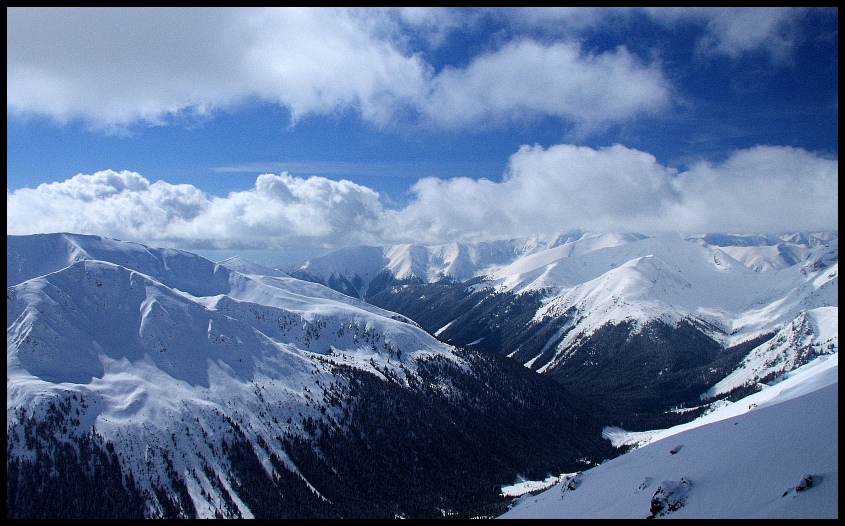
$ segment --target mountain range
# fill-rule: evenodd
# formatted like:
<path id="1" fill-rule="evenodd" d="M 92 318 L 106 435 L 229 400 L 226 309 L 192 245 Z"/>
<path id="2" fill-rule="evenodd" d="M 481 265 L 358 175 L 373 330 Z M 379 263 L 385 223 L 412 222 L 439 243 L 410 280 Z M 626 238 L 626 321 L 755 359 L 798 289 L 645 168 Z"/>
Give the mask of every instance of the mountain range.
<path id="1" fill-rule="evenodd" d="M 321 283 L 409 317 L 443 341 L 505 355 L 565 385 L 617 407 L 618 424 L 636 428 L 661 427 L 674 423 L 664 417 L 672 406 L 694 404 L 705 391 L 710 396 L 747 393 L 761 382 L 838 349 L 838 332 L 826 322 L 838 316 L 838 236 L 832 232 L 761 235 L 646 236 L 641 234 L 600 234 L 576 231 L 563 234 L 485 243 L 426 246 L 403 245 L 342 250 L 285 270 L 289 275 Z"/>
<path id="2" fill-rule="evenodd" d="M 520 475 L 534 476 L 591 465 L 616 453 L 601 436 L 603 419 L 592 403 L 506 358 L 441 343 L 409 319 L 316 284 L 280 275 L 244 274 L 189 253 L 92 236 L 47 234 L 7 237 L 7 517 L 25 517 L 427 517 L 493 515 L 506 509 L 500 486 Z"/>
<path id="3" fill-rule="evenodd" d="M 837 234 L 661 236 L 574 233 L 493 242 L 351 248 L 287 268 L 268 268 L 237 257 L 215 263 L 192 253 L 73 233 L 7 237 L 7 517 L 491 517 L 505 512 L 512 497 L 501 487 L 518 479 L 542 479 L 556 473 L 581 472 L 619 455 L 630 445 L 608 439 L 608 429 L 642 432 L 689 422 L 719 406 L 756 393 L 815 360 L 838 352 L 838 241 Z"/>

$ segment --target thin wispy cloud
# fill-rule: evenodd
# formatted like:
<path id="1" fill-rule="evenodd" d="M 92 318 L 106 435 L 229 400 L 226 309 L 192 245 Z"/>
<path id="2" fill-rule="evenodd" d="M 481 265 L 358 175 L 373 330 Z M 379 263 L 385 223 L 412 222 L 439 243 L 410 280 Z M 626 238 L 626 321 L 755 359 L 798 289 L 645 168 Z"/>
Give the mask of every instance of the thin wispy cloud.
<path id="1" fill-rule="evenodd" d="M 779 62 L 790 57 L 797 39 L 801 38 L 796 23 L 807 15 L 806 9 L 792 7 L 755 9 L 714 7 L 693 9 L 681 8 L 652 8 L 648 10 L 650 16 L 665 24 L 703 24 L 706 30 L 697 43 L 699 51 L 704 54 L 723 55 L 733 58 L 738 58 L 744 54 L 760 52 L 768 54 L 772 61 Z"/>

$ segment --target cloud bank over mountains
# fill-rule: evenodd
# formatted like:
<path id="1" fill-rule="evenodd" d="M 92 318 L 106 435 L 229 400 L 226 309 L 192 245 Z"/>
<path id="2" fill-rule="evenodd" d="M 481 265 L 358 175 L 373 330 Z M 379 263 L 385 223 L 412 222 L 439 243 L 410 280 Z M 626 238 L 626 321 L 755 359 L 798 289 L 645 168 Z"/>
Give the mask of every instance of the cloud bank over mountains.
<path id="1" fill-rule="evenodd" d="M 829 9 L 583 9 L 315 8 L 311 9 L 207 8 L 38 9 L 14 8 L 7 11 L 7 116 L 12 120 L 45 120 L 72 128 L 80 123 L 95 134 L 128 139 L 106 151 L 127 151 L 104 166 L 80 159 L 67 161 L 71 172 L 56 171 L 36 180 L 32 158 L 9 173 L 43 183 L 7 188 L 7 234 L 72 231 L 186 249 L 337 248 L 356 244 L 435 243 L 515 237 L 580 228 L 595 231 L 781 232 L 838 228 L 838 154 L 756 140 L 757 127 L 801 126 L 800 119 L 815 115 L 790 97 L 781 109 L 765 99 L 761 112 L 791 114 L 795 120 L 762 120 L 736 94 L 761 80 L 738 75 L 751 59 L 759 77 L 800 74 L 782 65 L 799 59 L 796 46 L 807 41 L 831 43 Z M 171 135 L 133 155 L 132 134 L 199 125 L 224 114 L 235 115 L 252 105 L 279 111 L 278 127 L 297 128 L 307 117 L 350 118 L 366 128 L 405 138 L 425 133 L 443 133 L 444 140 L 403 144 L 402 152 L 417 147 L 411 163 L 446 144 L 449 155 L 467 146 L 455 137 L 486 131 L 502 141 L 495 168 L 463 172 L 426 171 L 426 177 L 378 173 L 381 179 L 416 181 L 399 200 L 376 183 L 326 178 L 311 171 L 255 170 L 255 185 L 208 191 L 201 176 L 174 185 L 176 167 L 135 166 L 157 156 L 163 144 L 189 157 L 189 149 Z M 259 144 L 248 154 L 228 152 L 225 163 L 252 166 L 264 158 L 306 162 L 313 137 L 287 146 Z M 358 149 L 327 162 L 379 163 L 403 169 L 378 140 L 363 138 Z M 554 134 L 514 140 L 497 136 L 509 126 L 534 130 L 555 122 Z M 818 94 L 808 82 L 797 84 L 800 92 L 836 104 L 827 85 Z M 257 130 L 247 124 L 246 131 L 219 141 L 260 143 Z M 713 86 L 731 95 L 714 103 L 700 96 Z M 659 119 L 685 124 L 680 134 L 653 125 Z M 587 145 L 581 139 L 621 129 L 622 134 Z M 684 143 L 669 155 L 660 140 L 670 135 Z M 719 150 L 718 134 L 746 137 Z M 722 122 L 721 110 L 751 123 Z M 697 154 L 684 150 L 686 143 L 706 143 Z M 19 140 L 20 149 L 37 151 L 28 137 Z M 650 132 L 659 139 L 651 144 L 636 137 Z M 819 14 L 829 25 L 805 24 Z M 823 79 L 836 60 L 819 68 Z M 79 149 L 92 148 L 81 135 Z"/>
<path id="2" fill-rule="evenodd" d="M 524 146 L 512 155 L 501 182 L 467 178 L 422 178 L 412 188 L 412 198 L 404 208 L 390 209 L 381 204 L 378 192 L 347 180 L 334 181 L 320 176 L 298 177 L 285 173 L 259 175 L 252 189 L 231 192 L 226 196 L 212 196 L 191 185 L 152 181 L 135 172 L 106 170 L 32 188 L 7 191 L 7 233 L 15 235 L 61 231 L 85 233 L 187 249 L 220 248 L 274 249 L 292 246 L 334 248 L 351 245 L 414 242 L 430 243 L 512 237 L 577 228 L 599 231 L 682 232 L 773 232 L 835 230 L 838 224 L 838 162 L 798 148 L 762 146 L 737 151 L 720 164 L 702 162 L 683 170 L 661 165 L 651 154 L 619 145 L 598 149 L 561 144 L 548 147 Z"/>

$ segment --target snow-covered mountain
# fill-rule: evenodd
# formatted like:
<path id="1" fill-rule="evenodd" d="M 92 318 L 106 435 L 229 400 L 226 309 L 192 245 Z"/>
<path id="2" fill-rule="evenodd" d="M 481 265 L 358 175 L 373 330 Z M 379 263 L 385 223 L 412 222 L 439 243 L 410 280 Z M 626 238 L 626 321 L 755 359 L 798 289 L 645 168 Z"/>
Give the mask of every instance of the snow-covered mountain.
<path id="1" fill-rule="evenodd" d="M 9 517 L 459 517 L 500 515 L 506 508 L 499 487 L 518 478 L 537 480 L 556 473 L 581 473 L 561 480 L 567 502 L 616 459 L 588 468 L 643 440 L 655 442 L 619 457 L 633 459 L 675 431 L 655 431 L 681 422 L 690 427 L 751 405 L 795 383 L 807 363 L 835 364 L 838 351 L 838 238 L 834 233 L 809 235 L 660 237 L 577 233 L 489 243 L 351 248 L 284 272 L 237 258 L 215 263 L 191 253 L 90 236 L 59 234 L 7 237 L 7 508 Z M 606 516 L 640 516 L 641 500 L 669 510 L 686 494 L 685 516 L 700 516 L 719 472 L 703 473 L 691 465 L 686 471 L 640 470 L 632 495 L 611 495 L 612 501 L 637 503 Z M 774 479 L 792 501 L 827 495 L 838 474 L 826 465 L 783 463 L 791 467 Z M 756 497 L 714 516 L 805 516 L 803 510 L 771 501 L 755 506 Z M 527 516 L 588 515 L 583 503 L 563 511 L 530 511 Z M 669 456 L 675 462 L 694 450 L 692 438 Z M 795 491 L 805 473 L 814 476 L 813 492 Z M 819 429 L 821 453 L 829 454 L 829 428 Z M 830 395 L 802 403 L 830 405 Z M 809 424 L 798 420 L 788 434 Z M 758 407 L 746 417 L 768 414 Z M 746 447 L 728 457 L 751 454 Z"/>
<path id="2" fill-rule="evenodd" d="M 599 519 L 622 518 L 751 519 L 838 519 L 838 354 L 818 358 L 786 375 L 783 380 L 741 400 L 724 406 L 690 423 L 650 434 L 639 448 L 582 472 L 567 473 L 551 479 L 552 487 L 542 492 L 524 493 L 500 519 Z M 502 490 L 513 493 L 521 488 L 516 485 Z"/>
<path id="3" fill-rule="evenodd" d="M 648 236 L 637 234 L 596 234 L 578 231 L 560 235 L 478 244 L 456 244 L 427 247 L 415 246 L 367 247 L 366 267 L 356 267 L 355 249 L 337 252 L 290 270 L 291 274 L 316 281 L 390 310 L 403 313 L 443 341 L 505 354 L 533 369 L 556 378 L 566 386 L 625 399 L 619 413 L 664 411 L 671 405 L 693 401 L 703 394 L 722 395 L 733 389 L 751 388 L 761 378 L 793 369 L 822 354 L 838 351 L 838 236 L 830 232 L 783 235 L 756 235 Z M 800 329 L 800 336 L 784 333 Z"/>
<path id="4" fill-rule="evenodd" d="M 557 384 L 504 358 L 441 343 L 409 319 L 314 283 L 270 273 L 238 259 L 216 264 L 194 254 L 91 236 L 48 234 L 7 237 L 7 517 L 419 517 L 493 515 L 505 504 L 497 488 L 520 473 L 538 475 L 588 464 L 616 454 L 601 436 L 602 412 Z"/>
<path id="5" fill-rule="evenodd" d="M 619 245 L 644 237 L 639 234 L 592 234 L 579 231 L 566 233 L 487 242 L 465 243 L 459 242 L 437 245 L 400 244 L 396 245 L 351 247 L 281 269 L 290 275 L 325 284 L 352 296 L 367 299 L 395 282 L 413 282 L 434 283 L 442 280 L 465 281 L 475 277 L 491 275 L 499 269 L 534 254 L 561 247 L 556 253 L 561 257 L 580 254 L 601 248 Z"/>
<path id="6" fill-rule="evenodd" d="M 789 266 L 758 272 L 748 268 L 719 247 L 666 237 L 645 239 L 612 248 L 593 251 L 581 257 L 567 257 L 541 263 L 525 258 L 491 275 L 491 285 L 502 291 L 544 291 L 543 305 L 535 312 L 534 320 L 569 318 L 571 323 L 563 328 L 567 334 L 554 344 L 556 352 L 537 369 L 541 371 L 554 367 L 583 340 L 604 326 L 631 323 L 638 328 L 656 320 L 673 325 L 685 320 L 705 329 L 706 334 L 727 347 L 780 328 L 810 310 L 838 306 L 838 240 L 807 251 L 804 259 Z M 748 258 L 756 262 L 760 257 Z"/>
<path id="7" fill-rule="evenodd" d="M 692 317 L 713 325 L 737 339 L 747 339 L 747 333 L 766 331 L 794 317 L 803 308 L 828 305 L 837 294 L 812 294 L 818 289 L 833 293 L 838 267 L 838 239 L 833 233 L 799 234 L 787 236 L 738 236 L 710 234 L 697 237 L 592 234 L 578 231 L 560 235 L 479 243 L 455 243 L 434 246 L 404 245 L 348 248 L 288 269 L 292 275 L 330 285 L 342 283 L 361 299 L 371 298 L 391 283 L 435 283 L 444 279 L 462 282 L 482 277 L 481 287 L 517 294 L 540 291 L 544 296 L 543 308 L 535 314 L 539 318 L 576 306 L 581 311 L 602 311 L 602 316 L 588 316 L 591 328 L 624 320 L 646 321 L 670 314 L 678 319 Z M 771 305 L 789 294 L 811 296 L 794 298 L 774 312 L 760 310 L 759 305 Z M 827 270 L 818 282 L 812 280 L 823 270 Z M 380 285 L 377 291 L 372 288 L 374 280 Z M 629 301 L 620 305 L 621 297 Z"/>

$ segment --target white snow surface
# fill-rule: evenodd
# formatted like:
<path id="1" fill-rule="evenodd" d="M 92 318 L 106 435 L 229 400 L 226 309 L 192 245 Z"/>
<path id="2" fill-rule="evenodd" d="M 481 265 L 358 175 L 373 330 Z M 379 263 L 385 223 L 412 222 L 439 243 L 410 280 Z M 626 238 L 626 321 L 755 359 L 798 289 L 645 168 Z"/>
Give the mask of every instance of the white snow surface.
<path id="1" fill-rule="evenodd" d="M 759 383 L 764 377 L 777 376 L 794 368 L 807 358 L 809 354 L 818 355 L 838 353 L 838 307 L 819 307 L 808 311 L 802 311 L 796 318 L 779 330 L 772 339 L 752 350 L 744 359 L 739 367 L 705 393 L 704 398 L 712 398 L 741 386 Z"/>
<path id="2" fill-rule="evenodd" d="M 323 256 L 309 260 L 299 265 L 292 265 L 287 270 L 300 270 L 327 281 L 332 275 L 352 278 L 357 275 L 363 281 L 365 290 L 368 283 L 381 272 L 387 270 L 397 279 L 419 278 L 427 282 L 434 282 L 446 278 L 462 281 L 479 276 L 488 276 L 520 259 L 556 249 L 552 254 L 557 258 L 580 254 L 601 248 L 626 243 L 644 237 L 638 234 L 596 234 L 575 231 L 564 234 L 541 235 L 533 237 L 481 242 L 455 242 L 437 245 L 425 245 L 405 244 L 381 246 L 364 246 L 344 248 Z"/>
<path id="3" fill-rule="evenodd" d="M 755 350 L 735 373 L 707 392 L 711 397 L 770 375 L 789 370 L 820 354 L 829 354 L 838 351 L 838 236 L 829 232 L 775 236 L 712 234 L 685 237 L 675 234 L 652 237 L 639 234 L 603 234 L 575 231 L 564 234 L 482 243 L 456 243 L 435 246 L 405 245 L 348 249 L 315 260 L 302 267 L 325 279 L 331 275 L 358 276 L 365 284 L 377 274 L 388 269 L 399 279 L 413 277 L 430 282 L 447 277 L 462 280 L 481 276 L 485 280 L 473 287 L 518 293 L 540 291 L 545 299 L 533 318 L 538 322 L 560 317 L 568 320 L 536 357 L 522 357 L 527 367 L 554 345 L 554 356 L 538 372 L 552 369 L 568 358 L 568 351 L 607 324 L 633 323 L 636 328 L 657 320 L 673 325 L 686 320 L 701 328 L 726 348 L 765 334 L 778 333 L 774 341 Z"/>
<path id="4" fill-rule="evenodd" d="M 583 519 L 664 517 L 693 519 L 810 518 L 838 519 L 838 354 L 821 357 L 785 375 L 781 381 L 735 403 L 728 404 L 688 424 L 640 435 L 640 447 L 583 472 L 563 475 L 554 486 L 537 494 L 525 493 L 501 519 Z M 502 490 L 516 495 L 513 486 Z M 518 481 L 525 488 L 526 481 Z"/>

